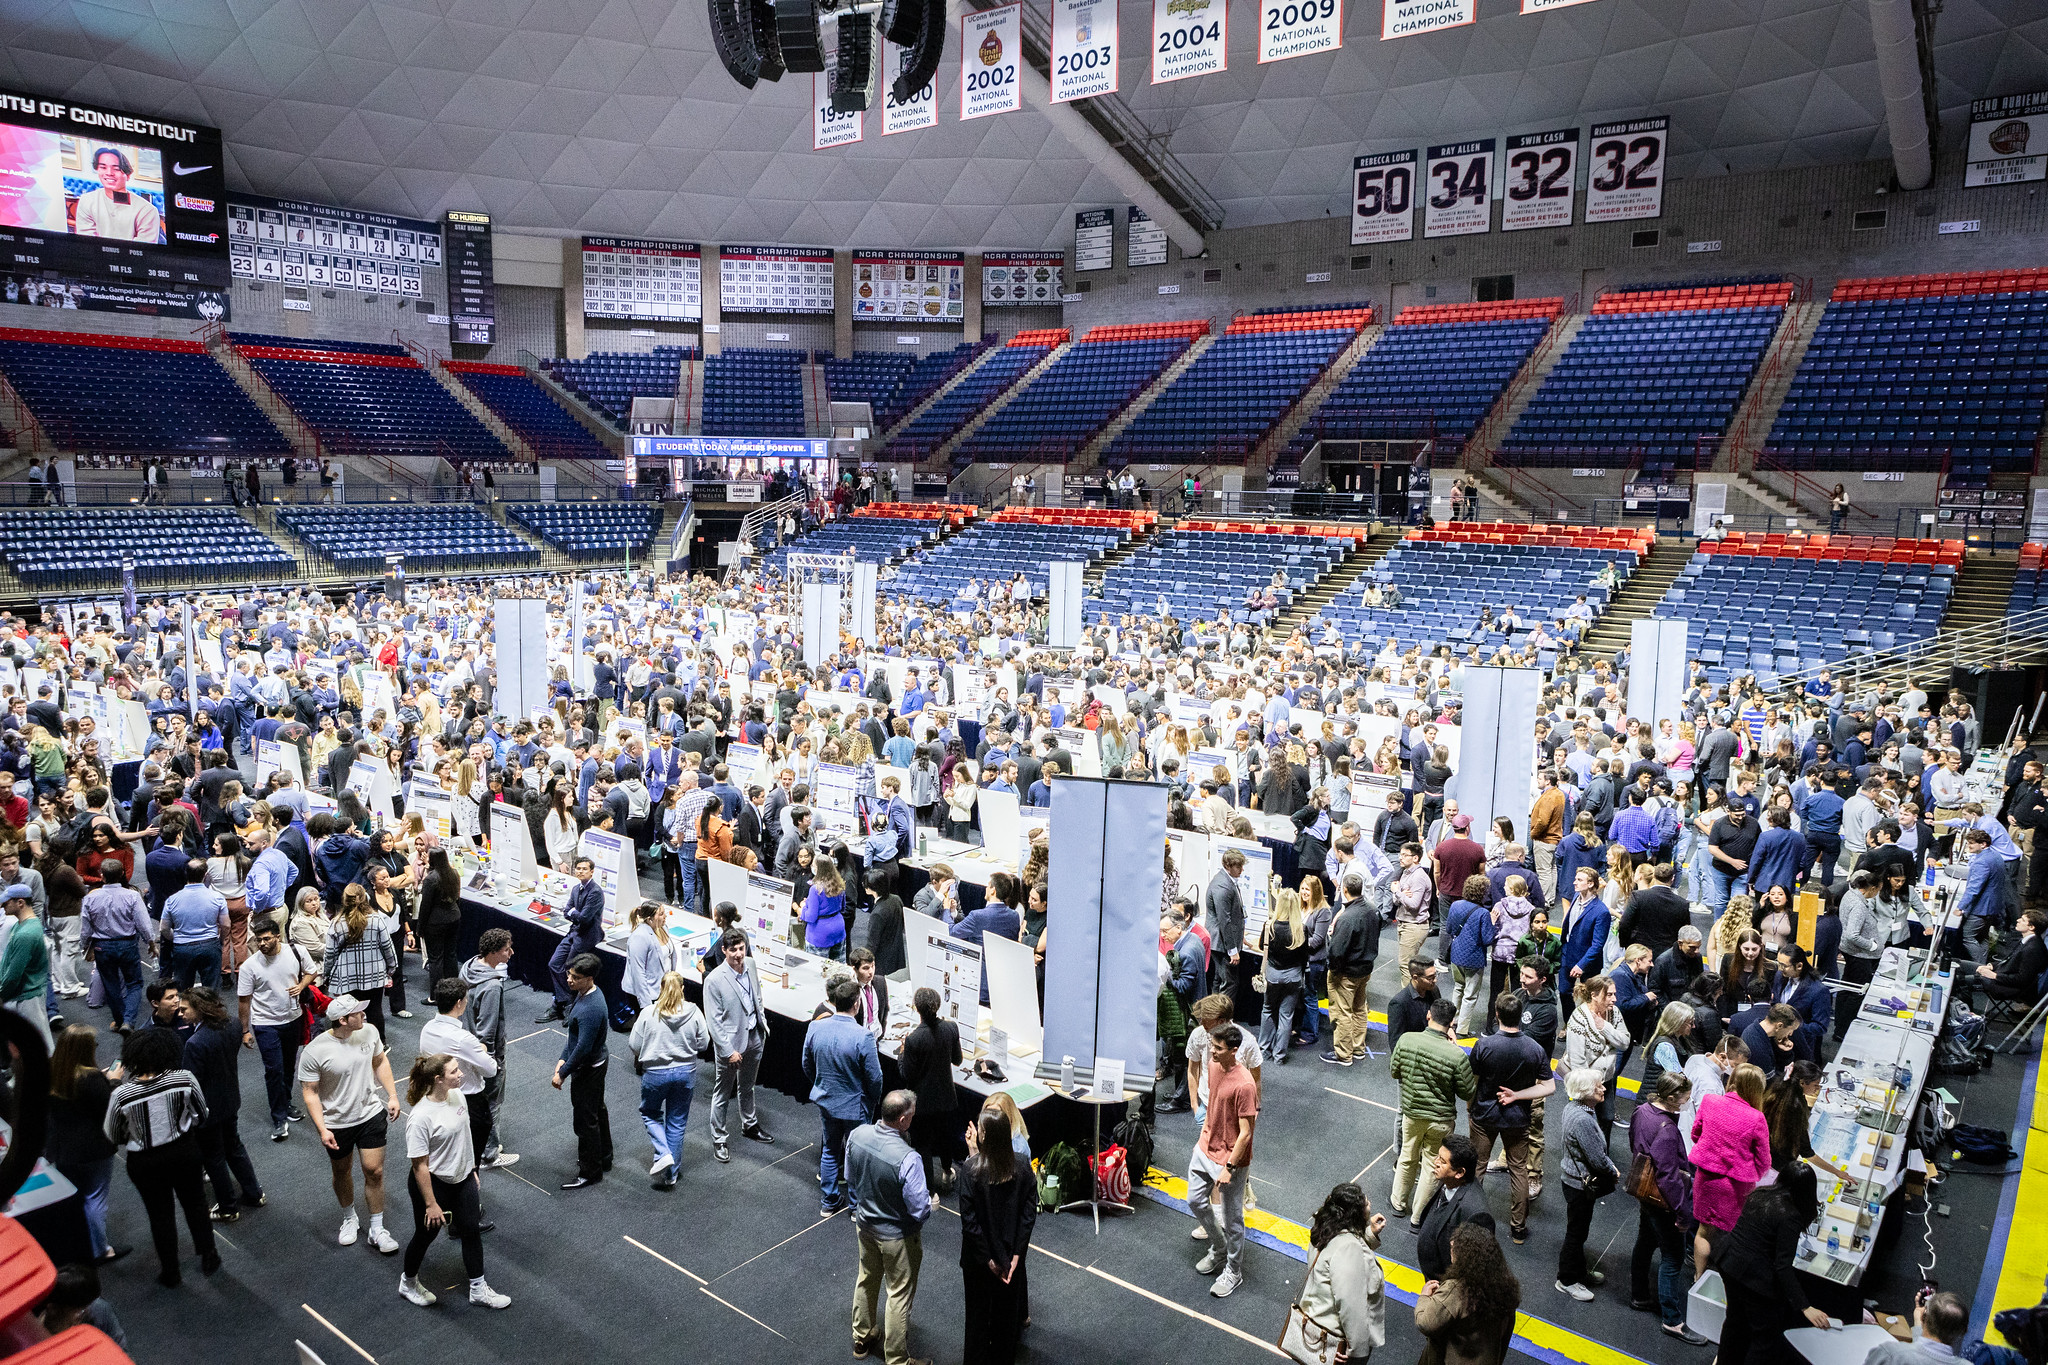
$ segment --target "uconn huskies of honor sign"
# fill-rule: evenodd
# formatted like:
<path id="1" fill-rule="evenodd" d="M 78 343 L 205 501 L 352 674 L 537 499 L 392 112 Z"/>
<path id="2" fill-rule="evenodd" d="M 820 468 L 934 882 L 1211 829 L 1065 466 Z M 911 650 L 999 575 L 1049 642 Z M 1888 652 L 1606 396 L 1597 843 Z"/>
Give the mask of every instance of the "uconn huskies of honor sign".
<path id="1" fill-rule="evenodd" d="M 1154 0 L 1152 84 L 1162 84 L 1226 69 L 1227 7 L 1225 0 Z"/>
<path id="2" fill-rule="evenodd" d="M 1010 5 L 995 9 L 962 15 L 960 118 L 965 121 L 1021 109 L 1020 53 L 1020 5 Z"/>
<path id="3" fill-rule="evenodd" d="M 1116 92 L 1118 85 L 1119 31 L 1116 0 L 1052 0 L 1052 20 L 1050 100 L 1062 102 Z"/>
<path id="4" fill-rule="evenodd" d="M 1362 156 L 1354 158 L 1351 245 L 1412 240 L 1417 151 L 1413 150 Z"/>
<path id="5" fill-rule="evenodd" d="M 1434 238 L 1488 233 L 1491 225 L 1492 171 L 1496 145 L 1494 138 L 1428 147 L 1424 187 L 1424 238 Z"/>

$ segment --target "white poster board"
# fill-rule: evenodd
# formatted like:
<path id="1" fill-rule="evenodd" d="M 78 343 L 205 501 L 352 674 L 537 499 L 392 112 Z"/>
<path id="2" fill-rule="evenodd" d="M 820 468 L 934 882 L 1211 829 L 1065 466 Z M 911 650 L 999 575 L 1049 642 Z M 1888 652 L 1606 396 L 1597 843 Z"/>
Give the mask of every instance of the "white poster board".
<path id="1" fill-rule="evenodd" d="M 1022 1057 L 1042 1050 L 1042 1024 L 1036 989 L 1035 953 L 1032 946 L 988 933 L 982 943 L 989 989 L 992 1027 L 1008 1034 L 1011 1051 Z M 996 1058 L 1000 1066 L 1006 1059 Z"/>
<path id="2" fill-rule="evenodd" d="M 717 858 L 703 861 L 708 877 L 710 899 L 713 907 L 728 903 L 737 908 L 744 908 L 748 895 L 747 870 Z"/>
<path id="3" fill-rule="evenodd" d="M 355 793 L 373 815 L 381 821 L 397 821 L 393 785 L 388 767 L 383 762 L 359 757 L 351 766 L 346 783 L 346 789 Z"/>
<path id="4" fill-rule="evenodd" d="M 909 978 L 913 985 L 922 984 L 927 940 L 931 936 L 946 938 L 948 932 L 947 925 L 940 919 L 905 907 L 904 913 L 906 952 Z"/>
<path id="5" fill-rule="evenodd" d="M 1272 852 L 1262 843 L 1214 835 L 1211 840 L 1211 856 L 1219 860 L 1224 850 L 1234 848 L 1244 854 L 1245 862 L 1237 881 L 1244 910 L 1243 949 L 1256 952 L 1270 913 L 1272 873 Z M 1228 951 L 1223 945 L 1217 945 L 1217 951 Z"/>
<path id="6" fill-rule="evenodd" d="M 631 841 L 616 833 L 594 829 L 583 831 L 578 844 L 578 856 L 591 858 L 595 869 L 595 879 L 600 885 L 604 899 L 604 923 L 608 927 L 616 923 L 623 913 L 639 903 L 640 898 L 634 849 Z"/>
<path id="7" fill-rule="evenodd" d="M 762 752 L 759 746 L 741 743 L 735 743 L 728 746 L 725 759 L 731 784 L 744 794 L 748 785 L 757 780 L 756 775 L 762 763 Z"/>
<path id="8" fill-rule="evenodd" d="M 979 946 L 941 932 L 926 931 L 922 966 L 914 980 L 917 987 L 934 989 L 940 997 L 939 1018 L 955 1023 L 963 1039 L 974 1040 L 978 1034 L 980 989 L 982 977 L 982 951 Z"/>
<path id="9" fill-rule="evenodd" d="M 793 884 L 758 872 L 745 873 L 745 897 L 740 903 L 742 926 L 752 932 L 765 933 L 777 942 L 788 943 L 793 912 Z M 712 860 L 710 865 L 717 866 L 719 860 Z"/>
<path id="10" fill-rule="evenodd" d="M 453 798 L 448 792 L 427 784 L 424 780 L 415 780 L 407 813 L 420 815 L 427 831 L 444 840 L 452 837 L 454 830 L 453 817 Z M 516 807 L 507 807 L 518 812 L 519 821 L 524 824 L 524 811 Z M 492 811 L 508 804 L 503 802 L 492 802 Z"/>
<path id="11" fill-rule="evenodd" d="M 526 889 L 537 881 L 538 870 L 529 827 L 522 810 L 508 803 L 495 802 L 488 806 L 491 871 L 501 893 Z"/>
<path id="12" fill-rule="evenodd" d="M 272 773 L 281 770 L 286 772 L 301 786 L 305 785 L 304 775 L 300 768 L 297 746 L 273 740 L 257 740 L 256 745 L 255 786 L 258 791 L 264 791 Z"/>
<path id="13" fill-rule="evenodd" d="M 991 859 L 1006 864 L 1013 858 L 1022 838 L 1018 798 L 1014 793 L 998 792 L 983 788 L 975 797 L 979 809 L 984 848 Z"/>
<path id="14" fill-rule="evenodd" d="M 813 766 L 811 785 L 815 828 L 852 837 L 859 832 L 857 809 L 859 771 L 852 767 L 838 764 L 818 763 Z"/>

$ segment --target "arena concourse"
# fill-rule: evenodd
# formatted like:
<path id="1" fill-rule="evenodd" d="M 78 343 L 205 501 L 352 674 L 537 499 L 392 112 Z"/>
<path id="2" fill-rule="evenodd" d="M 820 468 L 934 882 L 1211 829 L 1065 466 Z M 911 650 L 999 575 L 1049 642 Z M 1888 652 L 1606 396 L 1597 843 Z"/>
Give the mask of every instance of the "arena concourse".
<path id="1" fill-rule="evenodd" d="M 1240 6 L 1076 0 L 696 0 L 683 4 L 40 2 L 0 13 L 0 1027 L 0 1313 L 7 1361 L 787 1360 L 1700 1365 L 2048 1365 L 2048 1176 L 2036 1150 L 2048 973 L 2048 479 L 2048 16 L 2012 0 L 1398 0 Z"/>

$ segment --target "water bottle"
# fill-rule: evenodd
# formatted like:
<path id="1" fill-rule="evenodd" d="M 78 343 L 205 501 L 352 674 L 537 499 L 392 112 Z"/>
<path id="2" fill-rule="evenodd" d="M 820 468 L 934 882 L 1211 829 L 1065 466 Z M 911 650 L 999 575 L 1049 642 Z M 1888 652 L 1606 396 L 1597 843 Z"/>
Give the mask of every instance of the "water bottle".
<path id="1" fill-rule="evenodd" d="M 920 831 L 918 841 L 917 854 L 920 859 L 926 858 L 927 853 L 927 835 L 922 831 Z"/>
<path id="2" fill-rule="evenodd" d="M 1840 1230 L 1831 1226 L 1827 1241 L 1827 1249 L 1831 1258 L 1839 1257 L 1840 1251 Z"/>
<path id="3" fill-rule="evenodd" d="M 1075 1059 L 1070 1055 L 1065 1055 L 1062 1060 L 1060 1080 L 1060 1087 L 1063 1092 L 1072 1093 L 1075 1083 Z"/>

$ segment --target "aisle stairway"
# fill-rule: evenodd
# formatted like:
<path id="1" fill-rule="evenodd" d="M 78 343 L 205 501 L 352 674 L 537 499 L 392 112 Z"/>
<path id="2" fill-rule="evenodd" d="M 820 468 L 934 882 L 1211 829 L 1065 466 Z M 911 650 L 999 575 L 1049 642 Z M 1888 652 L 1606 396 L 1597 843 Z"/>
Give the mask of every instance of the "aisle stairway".
<path id="1" fill-rule="evenodd" d="M 1283 636 L 1312 618 L 1354 584 L 1377 562 L 1402 541 L 1406 528 L 1395 525 L 1389 525 L 1369 536 L 1327 573 L 1293 600 L 1286 612 L 1277 619 L 1275 627 Z"/>
<path id="2" fill-rule="evenodd" d="M 1968 629 L 2005 618 L 2017 568 L 2017 555 L 2012 552 L 1967 550 L 1939 628 L 1943 632 Z"/>
<path id="3" fill-rule="evenodd" d="M 1648 617 L 1686 567 L 1694 552 L 1694 542 L 1673 537 L 1659 540 L 1612 597 L 1581 644 L 1580 654 L 1587 659 L 1610 658 L 1629 645 L 1632 622 Z"/>
<path id="4" fill-rule="evenodd" d="M 1177 524 L 1175 520 L 1161 517 L 1151 534 L 1133 536 L 1119 547 L 1087 565 L 1084 571 L 1084 587 L 1091 588 L 1101 583 L 1108 572 L 1151 543 L 1154 538 L 1169 531 Z"/>
<path id="5" fill-rule="evenodd" d="M 907 412 L 883 434 L 885 443 L 896 438 L 907 426 L 948 393 L 966 380 L 1003 349 L 1001 345 L 993 345 L 990 349 L 977 357 Z"/>
<path id="6" fill-rule="evenodd" d="M 1376 323 L 1361 330 L 1358 336 L 1335 358 L 1324 372 L 1302 395 L 1254 450 L 1246 465 L 1248 476 L 1269 471 L 1278 456 L 1317 412 L 1349 373 L 1386 331 L 1385 325 Z"/>
<path id="7" fill-rule="evenodd" d="M 1143 390 L 1073 456 L 1066 469 L 1071 474 L 1085 473 L 1095 468 L 1108 445 L 1137 419 L 1187 369 L 1220 338 L 1220 333 L 1199 336 Z"/>
<path id="8" fill-rule="evenodd" d="M 1516 421 L 1528 407 L 1589 317 L 1588 313 L 1560 314 L 1547 334 L 1531 353 L 1531 357 L 1507 388 L 1500 402 L 1467 441 L 1459 464 L 1482 473 Z M 1520 505 L 1512 499 L 1504 499 L 1511 505 Z"/>
<path id="9" fill-rule="evenodd" d="M 1769 352 L 1729 428 L 1712 466 L 1716 470 L 1741 469 L 1746 456 L 1751 462 L 1769 434 L 1801 362 L 1811 344 L 1827 305 L 1824 300 L 1790 304 Z"/>
<path id="10" fill-rule="evenodd" d="M 924 464 L 926 468 L 949 468 L 954 451 L 975 434 L 992 417 L 1029 388 L 1034 381 L 1072 349 L 1074 343 L 1070 341 L 1053 346 L 1034 364 L 1023 372 L 1011 385 L 993 398 L 977 413 L 938 447 Z"/>

